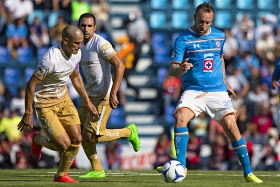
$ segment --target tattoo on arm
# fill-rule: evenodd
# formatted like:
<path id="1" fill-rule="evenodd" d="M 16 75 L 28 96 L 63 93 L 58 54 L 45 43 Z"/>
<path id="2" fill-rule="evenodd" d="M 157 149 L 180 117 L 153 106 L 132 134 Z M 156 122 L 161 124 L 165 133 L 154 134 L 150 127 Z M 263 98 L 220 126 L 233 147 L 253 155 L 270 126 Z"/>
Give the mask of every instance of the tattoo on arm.
<path id="1" fill-rule="evenodd" d="M 227 81 L 226 76 L 225 63 L 223 57 L 221 57 L 222 65 L 222 70 L 225 84 L 226 84 L 227 87 L 228 85 Z"/>

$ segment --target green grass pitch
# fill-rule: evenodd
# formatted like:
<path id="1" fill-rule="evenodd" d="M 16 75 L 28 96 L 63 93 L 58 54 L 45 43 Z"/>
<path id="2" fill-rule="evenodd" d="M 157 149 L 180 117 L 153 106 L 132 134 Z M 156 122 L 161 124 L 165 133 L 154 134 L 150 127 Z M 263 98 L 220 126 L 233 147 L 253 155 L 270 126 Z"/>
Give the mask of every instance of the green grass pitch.
<path id="1" fill-rule="evenodd" d="M 239 187 L 247 186 L 245 187 L 254 186 L 279 187 L 280 183 L 280 172 L 276 171 L 269 171 L 255 172 L 255 174 L 265 182 L 261 184 L 255 184 L 245 183 L 242 173 L 242 171 L 210 171 L 192 170 L 188 171 L 188 174 L 184 181 L 180 183 L 168 183 L 164 182 L 160 174 L 153 170 L 106 170 L 106 178 L 102 179 L 79 180 L 79 183 L 56 183 L 52 182 L 56 169 L 31 169 L 21 170 L 11 169 L 13 170 L 5 169 L 0 169 L 0 186 L 3 187 L 9 186 L 30 187 L 34 186 L 39 187 L 74 186 L 78 187 L 82 186 L 93 187 L 165 187 L 169 186 L 176 187 Z M 87 170 L 70 169 L 69 173 L 71 177 L 77 179 L 79 175 L 84 174 Z"/>

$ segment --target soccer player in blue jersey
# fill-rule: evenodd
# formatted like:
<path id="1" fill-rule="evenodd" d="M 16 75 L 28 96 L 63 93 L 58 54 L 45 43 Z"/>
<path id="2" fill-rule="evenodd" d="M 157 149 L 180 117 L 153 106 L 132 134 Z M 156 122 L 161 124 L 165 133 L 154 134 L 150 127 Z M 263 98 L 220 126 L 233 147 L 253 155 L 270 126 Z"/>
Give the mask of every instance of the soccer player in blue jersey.
<path id="1" fill-rule="evenodd" d="M 260 183 L 264 182 L 253 174 L 251 167 L 245 140 L 240 133 L 236 123 L 237 113 L 232 106 L 230 96 L 236 96 L 233 90 L 227 83 L 226 79 L 225 66 L 223 56 L 223 47 L 225 40 L 225 34 L 221 31 L 211 27 L 214 16 L 214 8 L 208 3 L 204 2 L 197 7 L 194 16 L 194 25 L 176 38 L 169 68 L 169 74 L 172 76 L 181 76 L 183 84 L 184 91 L 177 105 L 174 113 L 175 123 L 175 129 L 174 127 L 176 153 L 177 159 L 186 166 L 186 156 L 189 134 L 187 125 L 189 121 L 193 119 L 203 112 L 207 113 L 210 117 L 217 121 L 223 128 L 226 134 L 230 140 L 235 153 L 243 167 L 244 175 L 246 182 Z M 161 171 L 160 167 L 157 171 Z"/>
<path id="2" fill-rule="evenodd" d="M 280 76 L 280 57 L 277 57 L 275 61 L 273 75 L 272 73 L 271 84 L 273 90 L 279 89 L 277 88 L 280 86 L 279 82 Z M 279 137 L 278 138 L 280 141 L 280 101 L 278 104 L 278 122 L 277 124 Z"/>

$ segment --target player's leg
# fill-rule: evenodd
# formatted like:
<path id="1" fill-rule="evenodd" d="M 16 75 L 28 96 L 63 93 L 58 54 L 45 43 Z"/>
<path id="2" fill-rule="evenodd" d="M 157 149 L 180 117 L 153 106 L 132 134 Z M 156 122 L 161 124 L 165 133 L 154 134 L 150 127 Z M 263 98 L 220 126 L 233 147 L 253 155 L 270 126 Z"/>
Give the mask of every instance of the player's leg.
<path id="1" fill-rule="evenodd" d="M 70 98 L 71 97 L 67 97 L 63 103 L 63 105 L 59 111 L 58 110 L 57 115 L 67 134 L 70 141 L 70 143 L 67 149 L 63 152 L 62 151 L 60 164 L 58 170 L 54 178 L 54 182 L 77 182 L 79 181 L 73 179 L 68 175 L 68 171 L 70 168 L 79 150 L 80 145 L 82 140 L 81 132 L 80 121 L 77 110 L 76 109 L 73 103 Z M 61 144 L 62 140 L 58 137 L 56 139 L 55 137 L 54 142 Z"/>
<path id="2" fill-rule="evenodd" d="M 223 128 L 227 136 L 231 142 L 234 152 L 238 158 L 243 168 L 244 172 L 244 176 L 247 182 L 261 183 L 262 181 L 255 176 L 252 172 L 250 161 L 247 149 L 245 140 L 244 139 L 241 135 L 237 126 L 236 121 L 236 117 L 237 113 L 236 112 L 233 108 L 229 97 L 227 93 L 228 92 L 219 92 L 213 93 L 213 92 L 208 95 L 207 100 L 207 109 L 209 109 L 209 115 L 219 122 Z"/>

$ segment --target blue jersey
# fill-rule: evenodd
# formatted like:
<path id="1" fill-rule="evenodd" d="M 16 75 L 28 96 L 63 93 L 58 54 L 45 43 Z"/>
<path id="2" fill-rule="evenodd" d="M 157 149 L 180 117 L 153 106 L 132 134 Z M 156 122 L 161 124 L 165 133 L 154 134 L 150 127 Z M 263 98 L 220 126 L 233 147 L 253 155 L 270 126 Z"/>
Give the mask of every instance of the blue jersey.
<path id="1" fill-rule="evenodd" d="M 272 76 L 273 78 L 277 78 L 279 81 L 280 73 L 280 57 L 277 57 L 277 58 L 274 65 L 274 70 Z"/>
<path id="2" fill-rule="evenodd" d="M 188 62 L 192 63 L 193 67 L 184 74 L 182 78 L 184 90 L 194 90 L 207 92 L 210 91 L 214 92 L 221 91 L 227 91 L 224 79 L 222 68 L 222 62 L 220 58 L 223 53 L 223 47 L 225 40 L 225 34 L 221 31 L 214 28 L 210 27 L 210 33 L 202 36 L 198 35 L 190 29 L 190 28 L 176 38 L 172 55 L 171 59 L 171 63 L 176 62 L 181 63 L 184 58 L 189 58 Z"/>

